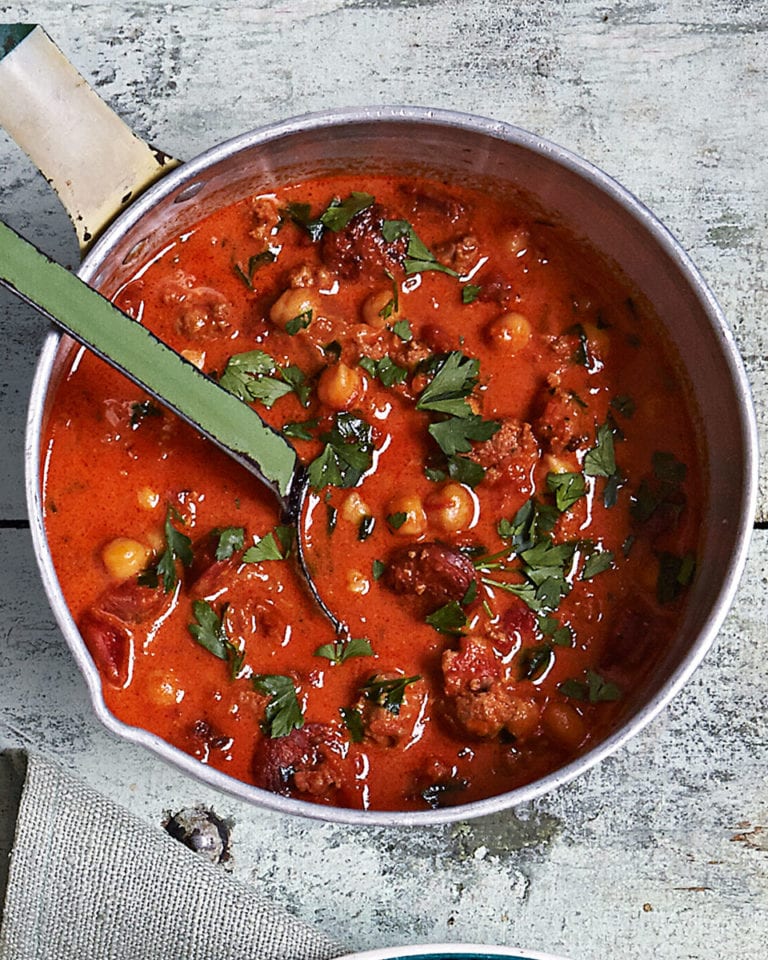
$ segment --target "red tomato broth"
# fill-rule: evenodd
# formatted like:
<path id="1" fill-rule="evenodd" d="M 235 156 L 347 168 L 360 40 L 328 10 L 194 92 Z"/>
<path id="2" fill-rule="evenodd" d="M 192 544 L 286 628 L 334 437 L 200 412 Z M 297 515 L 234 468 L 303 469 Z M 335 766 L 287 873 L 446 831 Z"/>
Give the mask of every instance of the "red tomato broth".
<path id="1" fill-rule="evenodd" d="M 462 803 L 500 793 L 541 777 L 601 740 L 614 726 L 633 686 L 662 654 L 680 619 L 684 596 L 661 605 L 657 597 L 659 554 L 696 555 L 705 469 L 688 385 L 650 308 L 591 251 L 556 227 L 494 197 L 429 182 L 334 178 L 295 185 L 272 197 L 245 200 L 206 219 L 119 290 L 116 303 L 217 377 L 233 355 L 257 349 L 300 368 L 313 390 L 306 408 L 292 391 L 258 411 L 274 425 L 317 420 L 312 439 L 294 441 L 305 463 L 317 457 L 335 414 L 348 412 L 371 425 L 375 466 L 353 490 L 331 486 L 314 494 L 304 524 L 310 562 L 322 596 L 355 637 L 367 638 L 374 653 L 333 664 L 315 651 L 334 641 L 333 630 L 313 604 L 291 559 L 244 564 L 240 555 L 214 563 L 207 538 L 212 530 L 243 526 L 246 548 L 280 524 L 279 508 L 257 481 L 168 413 L 134 416 L 144 394 L 82 350 L 59 388 L 51 421 L 44 478 L 47 532 L 63 592 L 102 673 L 106 705 L 123 722 L 144 728 L 236 778 L 316 802 L 379 809 L 425 809 L 431 803 Z M 403 546 L 439 544 L 460 568 L 459 549 L 494 555 L 510 543 L 497 533 L 533 497 L 552 505 L 545 481 L 550 470 L 580 471 L 604 424 L 612 423 L 619 484 L 614 507 L 603 505 L 606 477 L 587 477 L 587 493 L 557 517 L 553 543 L 588 539 L 614 556 L 610 568 L 580 581 L 587 550 L 578 546 L 567 576 L 571 589 L 548 614 L 572 632 L 572 646 L 554 645 L 522 598 L 478 581 L 477 599 L 462 604 L 467 623 L 454 633 L 439 632 L 424 621 L 437 605 L 393 589 L 387 569 Z M 488 460 L 485 478 L 461 496 L 474 502 L 473 521 L 446 531 L 433 504 L 448 483 L 427 478 L 424 468 L 446 466 L 428 427 L 442 417 L 414 406 L 435 373 L 423 363 L 454 351 L 479 361 L 478 381 L 468 399 L 484 420 L 508 423 L 507 446 L 494 463 L 492 440 L 473 442 L 470 456 Z M 407 220 L 433 255 L 470 281 L 433 270 L 403 274 L 404 243 L 386 245 L 364 211 L 328 241 L 315 242 L 297 223 L 278 223 L 276 210 L 307 202 L 316 217 L 332 200 L 364 189 L 392 220 Z M 190 537 L 195 561 L 167 594 L 158 587 L 158 610 L 124 612 L 150 589 L 109 574 L 102 559 L 104 545 L 122 536 L 144 543 L 152 563 L 160 553 L 169 504 L 177 530 Z M 672 512 L 639 524 L 631 516 L 644 479 L 653 487 L 656 451 L 670 453 L 688 468 L 683 482 L 674 485 Z M 249 674 L 291 677 L 305 726 L 279 738 L 263 730 L 270 696 L 255 688 Z M 245 656 L 239 675 L 190 636 L 194 602 L 204 600 L 218 612 Z M 376 676 L 410 678 L 398 713 L 361 695 L 362 685 Z M 312 320 L 289 335 L 276 304 L 288 289 L 311 296 Z M 388 522 L 400 495 L 414 496 L 425 507 L 423 528 L 410 535 Z M 588 671 L 624 697 L 591 702 L 565 695 L 559 685 L 584 681 Z M 407 371 L 404 382 L 387 388 L 359 363 L 389 356 Z M 321 375 L 351 369 L 359 387 L 348 402 L 335 402 Z M 374 522 L 369 536 L 361 541 L 359 520 L 343 516 L 352 492 L 361 498 Z M 399 311 L 388 318 L 365 306 L 370 295 L 391 299 L 396 284 Z M 360 743 L 342 720 L 339 710 L 356 711 L 367 731 Z M 544 643 L 542 675 L 521 678 Z M 413 338 L 406 342 L 387 327 L 406 318 Z M 524 316 L 522 335 L 513 319 L 505 340 L 499 317 Z M 467 282 L 480 288 L 474 302 L 461 302 Z M 270 245 L 276 256 L 248 267 Z M 498 578 L 519 585 L 521 573 L 506 572 Z M 631 396 L 631 417 L 614 401 Z"/>

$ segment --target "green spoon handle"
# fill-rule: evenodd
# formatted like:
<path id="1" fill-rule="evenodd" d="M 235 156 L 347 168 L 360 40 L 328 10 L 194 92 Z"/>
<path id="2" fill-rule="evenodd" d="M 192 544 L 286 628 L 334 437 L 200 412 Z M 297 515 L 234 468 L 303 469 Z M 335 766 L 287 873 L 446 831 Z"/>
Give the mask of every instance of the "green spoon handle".
<path id="1" fill-rule="evenodd" d="M 224 389 L 163 343 L 141 324 L 129 317 L 71 273 L 48 257 L 6 225 L 0 222 L 0 284 L 9 288 L 84 345 L 128 376 L 164 405 L 172 410 L 257 476 L 288 506 L 293 481 L 297 474 L 297 459 L 295 451 L 285 438 L 265 422 L 252 408 Z"/>

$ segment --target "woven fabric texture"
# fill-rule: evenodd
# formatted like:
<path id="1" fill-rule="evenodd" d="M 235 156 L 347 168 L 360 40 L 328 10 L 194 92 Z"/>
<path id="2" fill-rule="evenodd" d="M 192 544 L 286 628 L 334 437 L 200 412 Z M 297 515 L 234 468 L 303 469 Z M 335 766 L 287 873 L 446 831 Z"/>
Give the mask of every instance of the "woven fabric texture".
<path id="1" fill-rule="evenodd" d="M 329 960 L 344 952 L 341 947 L 165 834 L 148 826 L 41 757 L 30 755 L 20 804 L 0 939 L 0 960 L 174 960 Z"/>

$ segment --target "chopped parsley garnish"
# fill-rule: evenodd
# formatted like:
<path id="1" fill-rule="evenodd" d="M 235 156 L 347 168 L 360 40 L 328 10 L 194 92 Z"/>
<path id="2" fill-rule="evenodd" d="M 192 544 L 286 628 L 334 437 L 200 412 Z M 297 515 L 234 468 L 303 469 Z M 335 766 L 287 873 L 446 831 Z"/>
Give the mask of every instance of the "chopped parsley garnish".
<path id="1" fill-rule="evenodd" d="M 610 477 L 616 472 L 616 467 L 613 434 L 608 424 L 603 424 L 597 429 L 596 445 L 587 452 L 584 459 L 584 473 L 589 476 Z"/>
<path id="2" fill-rule="evenodd" d="M 291 392 L 295 392 L 303 406 L 308 406 L 310 389 L 300 369 L 294 366 L 280 367 L 271 356 L 260 350 L 254 350 L 231 356 L 219 380 L 220 385 L 245 402 L 259 401 L 269 409 L 280 398 Z"/>
<path id="3" fill-rule="evenodd" d="M 376 522 L 374 517 L 370 516 L 363 516 L 360 521 L 358 528 L 358 540 L 362 542 L 368 538 L 373 532 Z"/>
<path id="4" fill-rule="evenodd" d="M 443 781 L 432 784 L 424 789 L 421 793 L 423 799 L 431 809 L 437 810 L 443 806 L 442 800 L 445 795 L 466 790 L 469 786 L 469 781 L 463 778 L 458 778 L 453 780 Z"/>
<path id="5" fill-rule="evenodd" d="M 394 530 L 399 530 L 409 517 L 406 511 L 398 511 L 388 515 L 386 519 L 389 526 Z"/>
<path id="6" fill-rule="evenodd" d="M 375 674 L 360 688 L 367 699 L 377 705 L 383 707 L 395 715 L 399 714 L 406 690 L 409 685 L 421 679 L 419 675 L 408 677 L 398 677 L 391 679 L 381 679 Z"/>
<path id="7" fill-rule="evenodd" d="M 598 673 L 588 668 L 585 672 L 585 681 L 570 678 L 559 684 L 558 689 L 568 698 L 595 704 L 601 702 L 615 701 L 621 699 L 622 693 L 617 685 L 609 681 L 604 680 Z"/>
<path id="8" fill-rule="evenodd" d="M 313 241 L 319 241 L 325 229 L 337 232 L 343 229 L 355 215 L 365 209 L 373 203 L 375 198 L 370 194 L 359 192 L 352 192 L 344 202 L 335 197 L 319 217 L 312 217 L 310 205 L 306 203 L 292 203 L 279 211 L 283 221 L 289 220 L 305 229 Z"/>
<path id="9" fill-rule="evenodd" d="M 359 711 L 353 708 L 340 707 L 339 711 L 352 743 L 359 743 L 363 741 L 365 732 L 362 716 Z"/>
<path id="10" fill-rule="evenodd" d="M 695 572 L 696 564 L 694 554 L 687 554 L 681 557 L 668 552 L 663 552 L 659 557 L 659 572 L 657 582 L 657 598 L 660 604 L 668 604 L 678 597 L 691 583 Z"/>
<path id="11" fill-rule="evenodd" d="M 489 439 L 500 429 L 500 424 L 495 421 L 483 420 L 481 416 L 472 413 L 463 417 L 454 416 L 430 425 L 428 429 L 430 434 L 449 458 L 458 453 L 467 453 L 472 451 L 472 441 L 485 441 Z"/>
<path id="12" fill-rule="evenodd" d="M 344 201 L 334 200 L 319 219 L 323 226 L 332 231 L 337 232 L 345 228 L 354 216 L 373 204 L 375 199 L 372 195 L 361 192 L 352 192 Z"/>
<path id="13" fill-rule="evenodd" d="M 476 300 L 482 289 L 482 287 L 471 283 L 467 283 L 462 288 L 461 296 L 463 304 L 470 304 Z"/>
<path id="14" fill-rule="evenodd" d="M 467 624 L 467 617 L 460 603 L 454 600 L 441 607 L 426 617 L 426 623 L 433 627 L 437 631 L 445 634 L 454 635 L 461 634 L 462 628 Z"/>
<path id="15" fill-rule="evenodd" d="M 304 724 L 304 719 L 298 699 L 297 691 L 292 679 L 288 676 L 259 674 L 252 677 L 254 689 L 270 698 L 265 710 L 264 729 L 272 739 L 288 736 L 294 729 L 300 729 Z"/>
<path id="16" fill-rule="evenodd" d="M 372 562 L 372 574 L 374 581 L 380 580 L 386 570 L 386 564 L 382 561 L 377 559 Z"/>
<path id="17" fill-rule="evenodd" d="M 286 322 L 285 329 L 286 333 L 292 336 L 296 335 L 299 331 L 308 328 L 313 318 L 313 310 L 309 308 Z"/>
<path id="18" fill-rule="evenodd" d="M 598 550 L 591 551 L 586 559 L 581 575 L 581 579 L 586 581 L 609 569 L 613 566 L 614 558 L 613 552 L 609 550 Z"/>
<path id="19" fill-rule="evenodd" d="M 656 451 L 653 455 L 653 478 L 643 479 L 637 492 L 632 499 L 630 509 L 633 519 L 641 523 L 648 519 L 662 506 L 670 524 L 677 519 L 682 511 L 685 501 L 682 484 L 687 474 L 687 467 L 670 453 Z"/>
<path id="20" fill-rule="evenodd" d="M 140 402 L 135 402 L 131 404 L 130 426 L 134 430 L 138 429 L 142 421 L 149 417 L 162 417 L 162 410 L 151 400 L 147 400 Z"/>
<path id="21" fill-rule="evenodd" d="M 155 588 L 161 580 L 165 593 L 170 593 L 177 583 L 176 560 L 180 561 L 186 568 L 192 565 L 193 557 L 190 538 L 176 529 L 172 522 L 173 517 L 183 524 L 182 519 L 173 507 L 168 506 L 164 527 L 165 539 L 165 548 L 158 561 L 154 566 L 148 568 L 139 575 L 138 582 L 142 585 Z"/>
<path id="22" fill-rule="evenodd" d="M 317 491 L 328 485 L 346 488 L 355 486 L 371 467 L 373 447 L 371 427 L 367 422 L 351 413 L 336 413 L 331 430 L 321 435 L 320 440 L 326 445 L 320 455 L 309 465 L 308 472 L 310 485 Z"/>
<path id="23" fill-rule="evenodd" d="M 413 227 L 407 220 L 389 220 L 382 223 L 382 234 L 385 240 L 390 243 L 405 236 L 408 240 L 403 267 L 407 275 L 429 271 L 435 271 L 442 272 L 454 277 L 460 276 L 457 272 L 439 262 L 436 257 L 416 234 Z"/>
<path id="24" fill-rule="evenodd" d="M 652 456 L 653 470 L 654 474 L 659 480 L 675 484 L 680 484 L 686 479 L 687 469 L 686 465 L 680 461 L 671 453 L 660 451 L 655 451 Z"/>
<path id="25" fill-rule="evenodd" d="M 487 441 L 501 428 L 498 422 L 485 420 L 473 411 L 467 400 L 477 383 L 479 368 L 479 360 L 465 356 L 461 351 L 454 351 L 439 359 L 435 367 L 433 378 L 421 393 L 416 405 L 419 410 L 445 415 L 446 419 L 432 423 L 429 427 L 429 432 L 447 458 L 446 470 L 433 470 L 426 475 L 431 479 L 444 479 L 446 474 L 461 483 L 474 486 L 482 480 L 485 474 L 484 468 L 473 460 L 458 455 L 471 452 L 473 441 Z"/>
<path id="26" fill-rule="evenodd" d="M 570 627 L 566 625 L 562 625 L 559 620 L 555 617 L 540 614 L 537 618 L 537 623 L 540 630 L 543 635 L 551 640 L 552 643 L 558 646 L 569 647 L 573 646 L 573 635 Z"/>
<path id="27" fill-rule="evenodd" d="M 555 610 L 563 597 L 570 592 L 570 569 L 579 542 L 555 543 L 547 533 L 553 528 L 557 515 L 556 509 L 530 500 L 520 508 L 512 521 L 502 520 L 497 529 L 501 537 L 511 540 L 511 549 L 472 561 L 476 568 L 486 574 L 481 579 L 484 584 L 517 595 L 536 613 Z M 519 574 L 524 578 L 522 582 L 510 582 L 486 575 L 492 572 Z M 520 566 L 511 566 L 508 562 L 510 552 L 516 553 Z"/>
<path id="28" fill-rule="evenodd" d="M 282 431 L 285 436 L 295 439 L 309 441 L 313 439 L 311 430 L 317 427 L 319 423 L 319 418 L 312 418 L 302 422 L 288 422 L 283 425 Z"/>
<path id="29" fill-rule="evenodd" d="M 286 525 L 278 525 L 275 529 L 257 541 L 255 545 L 246 550 L 242 558 L 243 562 L 250 563 L 286 559 L 290 553 L 293 542 L 294 527 Z"/>
<path id="30" fill-rule="evenodd" d="M 394 335 L 404 342 L 410 342 L 413 338 L 413 334 L 408 320 L 404 319 L 396 322 L 392 325 L 391 329 Z"/>
<path id="31" fill-rule="evenodd" d="M 537 680 L 550 668 L 554 660 L 554 653 L 549 642 L 545 642 L 535 646 L 527 647 L 522 650 L 520 656 L 520 679 Z"/>
<path id="32" fill-rule="evenodd" d="M 407 369 L 395 364 L 389 356 L 385 356 L 378 360 L 373 360 L 372 358 L 363 356 L 360 360 L 360 364 L 367 373 L 374 378 L 378 378 L 385 387 L 391 387 L 397 384 L 404 382 L 408 373 Z"/>
<path id="33" fill-rule="evenodd" d="M 479 360 L 465 356 L 461 351 L 453 351 L 437 361 L 432 379 L 422 392 L 416 404 L 416 409 L 447 414 L 460 417 L 470 416 L 473 412 L 465 400 L 472 392 L 477 383 L 479 372 Z"/>
<path id="34" fill-rule="evenodd" d="M 356 657 L 374 656 L 370 641 L 366 638 L 350 638 L 350 639 L 322 645 L 315 650 L 315 656 L 327 658 L 333 665 L 343 664 L 346 660 Z"/>
<path id="35" fill-rule="evenodd" d="M 211 604 L 204 600 L 196 600 L 193 604 L 193 612 L 196 622 L 188 625 L 188 630 L 198 644 L 219 659 L 229 662 L 231 679 L 236 679 L 241 672 L 244 660 L 244 654 L 228 637 L 223 621 L 226 604 L 222 607 L 221 615 L 217 615 Z"/>
<path id="36" fill-rule="evenodd" d="M 261 266 L 275 261 L 276 256 L 273 251 L 266 249 L 260 253 L 250 257 L 245 268 L 238 263 L 234 263 L 234 270 L 238 277 L 244 282 L 248 289 L 253 290 L 253 279 L 256 272 Z"/>
<path id="37" fill-rule="evenodd" d="M 622 483 L 621 475 L 617 471 L 615 459 L 614 434 L 611 424 L 607 422 L 597 428 L 596 445 L 587 452 L 584 459 L 584 473 L 588 476 L 608 478 L 602 495 L 605 508 L 615 506 L 618 490 Z"/>
<path id="38" fill-rule="evenodd" d="M 586 494 L 586 484 L 582 473 L 566 472 L 564 473 L 548 473 L 546 480 L 547 489 L 555 494 L 555 502 L 558 510 L 564 512 Z"/>
<path id="39" fill-rule="evenodd" d="M 245 532 L 243 527 L 228 527 L 218 531 L 218 540 L 215 555 L 216 561 L 222 561 L 231 558 L 234 553 L 242 549 L 244 545 L 244 536 Z"/>

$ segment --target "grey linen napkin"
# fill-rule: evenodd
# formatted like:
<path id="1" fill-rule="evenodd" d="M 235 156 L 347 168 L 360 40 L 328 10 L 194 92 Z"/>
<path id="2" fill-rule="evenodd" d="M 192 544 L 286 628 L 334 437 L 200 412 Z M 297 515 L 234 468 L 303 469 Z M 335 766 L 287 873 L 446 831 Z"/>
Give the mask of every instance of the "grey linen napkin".
<path id="1" fill-rule="evenodd" d="M 178 960 L 235 960 L 329 960 L 344 952 L 338 944 L 300 921 L 164 833 L 143 823 L 40 756 L 29 755 L 19 804 L 0 939 L 0 960 Z"/>

